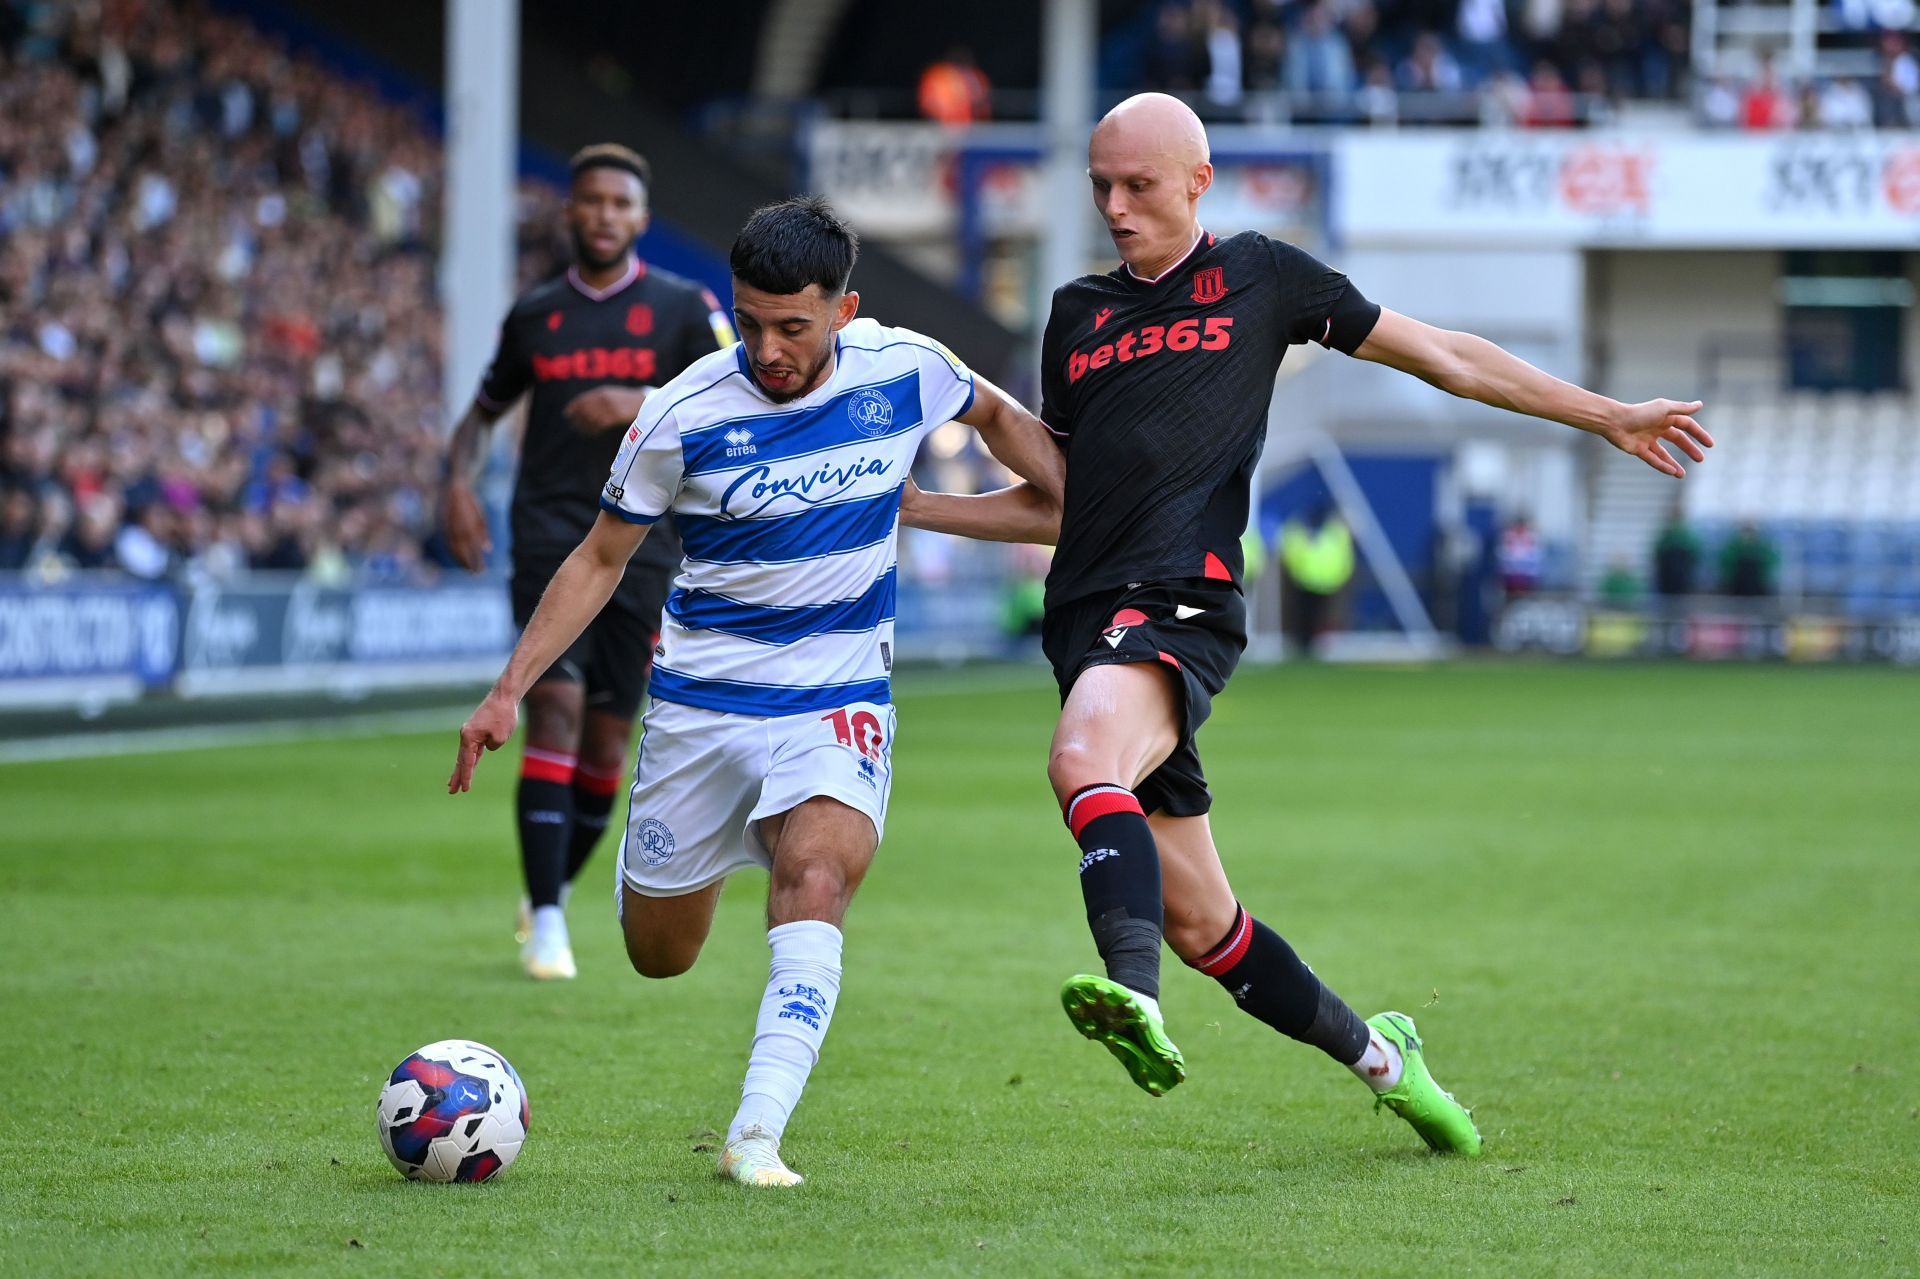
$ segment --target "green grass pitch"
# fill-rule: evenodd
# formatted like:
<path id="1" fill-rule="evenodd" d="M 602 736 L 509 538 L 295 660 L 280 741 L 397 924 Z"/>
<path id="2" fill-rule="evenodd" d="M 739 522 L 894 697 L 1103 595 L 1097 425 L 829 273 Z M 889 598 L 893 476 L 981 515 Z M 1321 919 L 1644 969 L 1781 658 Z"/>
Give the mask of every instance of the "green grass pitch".
<path id="1" fill-rule="evenodd" d="M 850 917 L 843 1003 L 785 1151 L 810 1182 L 794 1193 L 754 1193 L 714 1180 L 708 1142 L 732 1113 L 765 966 L 761 878 L 731 886 L 704 958 L 688 977 L 652 984 L 625 970 L 608 902 L 611 857 L 603 847 L 572 910 L 581 979 L 563 987 L 525 982 L 512 947 L 511 756 L 486 758 L 475 795 L 446 797 L 451 732 L 0 766 L 0 1274 L 1044 1275 L 1914 1273 L 1920 1247 L 1920 681 L 1897 671 L 1466 665 L 1432 670 L 1289 669 L 1242 672 L 1201 739 L 1218 797 L 1214 826 L 1241 895 L 1364 1013 L 1395 1006 L 1418 1017 L 1437 1077 L 1477 1110 L 1489 1151 L 1477 1164 L 1433 1157 L 1340 1068 L 1241 1015 L 1213 983 L 1172 963 L 1163 1000 L 1191 1079 L 1163 1101 L 1135 1092 L 1106 1054 L 1072 1034 L 1055 1001 L 1060 979 L 1092 964 L 1066 836 L 1043 781 L 1053 694 L 1038 676 L 903 676 L 894 802 L 886 846 Z M 371 1115 L 382 1076 L 414 1046 L 456 1035 L 500 1048 L 528 1081 L 534 1130 L 517 1166 L 490 1187 L 408 1185 L 381 1157 Z"/>

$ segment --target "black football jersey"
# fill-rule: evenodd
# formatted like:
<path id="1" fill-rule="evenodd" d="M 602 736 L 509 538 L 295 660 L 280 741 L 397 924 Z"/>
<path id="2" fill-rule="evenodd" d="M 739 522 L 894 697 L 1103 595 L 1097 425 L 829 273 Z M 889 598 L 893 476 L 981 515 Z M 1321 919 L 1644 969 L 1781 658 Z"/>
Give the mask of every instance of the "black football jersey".
<path id="1" fill-rule="evenodd" d="M 588 287 L 575 269 L 527 290 L 516 302 L 502 326 L 498 349 L 475 398 L 484 409 L 498 414 L 531 390 L 510 516 L 514 556 L 560 561 L 578 545 L 597 519 L 599 498 L 624 432 L 618 427 L 593 435 L 581 434 L 565 418 L 564 409 L 577 395 L 600 386 L 662 386 L 696 360 L 735 340 L 728 320 L 712 293 L 691 281 L 636 260 L 626 277 L 602 290 Z M 668 520 L 647 537 L 630 567 L 678 567 L 681 551 Z"/>
<path id="2" fill-rule="evenodd" d="M 1275 376 L 1287 346 L 1315 340 L 1350 353 L 1364 341 L 1380 313 L 1338 272 L 1291 245 L 1251 231 L 1220 240 L 1203 232 L 1189 256 L 1153 281 L 1141 280 L 1124 266 L 1108 274 L 1081 277 L 1056 290 L 1042 346 L 1042 417 L 1068 457 L 1061 534 L 1047 582 L 1047 607 L 1128 583 L 1205 577 L 1243 581 L 1240 541 L 1249 517 L 1250 483 L 1264 435 Z"/>

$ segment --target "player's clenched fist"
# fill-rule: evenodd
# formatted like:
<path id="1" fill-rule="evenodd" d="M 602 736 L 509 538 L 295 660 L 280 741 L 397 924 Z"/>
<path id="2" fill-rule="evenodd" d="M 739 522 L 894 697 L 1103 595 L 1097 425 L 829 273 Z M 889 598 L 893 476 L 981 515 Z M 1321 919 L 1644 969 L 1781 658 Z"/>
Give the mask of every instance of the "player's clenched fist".
<path id="1" fill-rule="evenodd" d="M 496 750 L 512 736 L 517 723 L 517 704 L 491 692 L 463 725 L 459 734 L 459 745 L 456 764 L 448 784 L 449 794 L 468 792 L 475 767 L 483 750 Z"/>

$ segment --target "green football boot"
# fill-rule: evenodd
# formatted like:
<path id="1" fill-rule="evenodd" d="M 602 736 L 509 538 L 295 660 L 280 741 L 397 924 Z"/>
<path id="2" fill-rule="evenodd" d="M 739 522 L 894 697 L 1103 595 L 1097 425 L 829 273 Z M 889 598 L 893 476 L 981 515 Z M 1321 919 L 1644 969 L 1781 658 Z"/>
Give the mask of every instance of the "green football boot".
<path id="1" fill-rule="evenodd" d="M 1122 1063 L 1135 1083 L 1154 1097 L 1163 1095 L 1185 1079 L 1184 1057 L 1168 1037 L 1156 1002 L 1104 977 L 1082 974 L 1066 980 L 1061 990 L 1062 1004 L 1072 1023 L 1083 1036 L 1104 1044 Z"/>
<path id="2" fill-rule="evenodd" d="M 1482 1153 L 1482 1141 L 1468 1110 L 1435 1082 L 1425 1062 L 1420 1039 L 1410 1016 L 1389 1010 L 1367 1019 L 1368 1026 L 1395 1045 L 1403 1057 L 1404 1069 L 1400 1082 L 1392 1089 L 1376 1095 L 1376 1109 L 1384 1105 L 1406 1120 L 1434 1151 L 1476 1157 Z"/>

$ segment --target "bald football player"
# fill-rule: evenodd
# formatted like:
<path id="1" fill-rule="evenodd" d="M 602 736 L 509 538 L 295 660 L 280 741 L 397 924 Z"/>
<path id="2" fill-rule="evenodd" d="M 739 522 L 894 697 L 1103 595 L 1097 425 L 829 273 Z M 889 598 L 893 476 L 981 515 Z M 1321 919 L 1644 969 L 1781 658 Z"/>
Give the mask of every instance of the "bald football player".
<path id="1" fill-rule="evenodd" d="M 1453 394 L 1592 433 L 1667 475 L 1683 475 L 1669 444 L 1698 462 L 1712 443 L 1691 402 L 1620 403 L 1548 375 L 1480 337 L 1432 327 L 1371 302 L 1343 275 L 1294 246 L 1251 231 L 1220 238 L 1203 227 L 1198 208 L 1214 179 L 1205 130 L 1190 108 L 1168 95 L 1142 94 L 1119 104 L 1093 130 L 1087 163 L 1091 194 L 1122 264 L 1112 272 L 1075 279 L 1056 290 L 1042 345 L 1042 417 L 1068 459 L 1062 508 L 1026 484 L 977 497 L 909 492 L 904 523 L 977 538 L 1055 542 L 1042 637 L 1063 701 L 1047 774 L 1081 854 L 1079 872 L 1089 928 L 1107 974 L 1071 977 L 1061 994 L 1073 1026 L 1112 1051 L 1140 1087 L 1157 1097 L 1181 1082 L 1187 1072 L 1158 1007 L 1161 944 L 1220 984 L 1246 1012 L 1350 1069 L 1435 1150 L 1476 1156 L 1482 1143 L 1468 1111 L 1432 1079 L 1411 1017 L 1389 1011 L 1364 1020 L 1234 893 L 1208 825 L 1211 801 L 1194 738 L 1246 646 L 1241 537 L 1276 373 L 1288 346 L 1311 342 L 1407 372 Z"/>

